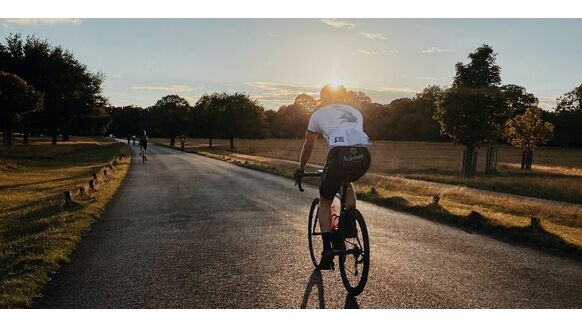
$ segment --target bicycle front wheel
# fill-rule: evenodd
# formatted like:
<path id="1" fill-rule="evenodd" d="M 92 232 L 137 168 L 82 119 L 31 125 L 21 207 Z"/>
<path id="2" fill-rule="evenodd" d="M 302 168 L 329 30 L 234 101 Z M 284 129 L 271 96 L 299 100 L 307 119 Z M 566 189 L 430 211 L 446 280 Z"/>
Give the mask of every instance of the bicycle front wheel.
<path id="1" fill-rule="evenodd" d="M 318 220 L 319 204 L 319 198 L 315 198 L 312 203 L 309 214 L 308 221 L 308 240 L 309 248 L 311 259 L 315 268 L 317 268 L 321 259 L 321 255 L 323 251 L 323 244 Z"/>
<path id="2" fill-rule="evenodd" d="M 347 220 L 351 220 L 355 226 L 356 230 L 355 238 L 344 238 L 345 248 L 345 254 L 340 255 L 339 262 L 341 278 L 344 285 L 349 294 L 354 295 L 359 295 L 363 290 L 367 281 L 369 272 L 370 258 L 369 241 L 367 228 L 363 217 L 359 211 L 355 209 L 351 212 L 351 217 L 341 218 Z"/>

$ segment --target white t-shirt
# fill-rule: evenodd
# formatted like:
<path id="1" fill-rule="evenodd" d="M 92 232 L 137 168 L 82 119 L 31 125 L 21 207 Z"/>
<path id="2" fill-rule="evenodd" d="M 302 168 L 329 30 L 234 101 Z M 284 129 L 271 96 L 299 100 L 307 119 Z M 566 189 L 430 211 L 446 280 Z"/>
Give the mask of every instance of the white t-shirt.
<path id="1" fill-rule="evenodd" d="M 326 138 L 329 148 L 340 146 L 367 146 L 371 144 L 369 138 L 363 130 L 363 118 L 361 113 L 351 106 L 344 104 L 331 104 L 323 107 L 314 112 L 311 116 L 307 130 L 313 133 L 320 133 Z"/>

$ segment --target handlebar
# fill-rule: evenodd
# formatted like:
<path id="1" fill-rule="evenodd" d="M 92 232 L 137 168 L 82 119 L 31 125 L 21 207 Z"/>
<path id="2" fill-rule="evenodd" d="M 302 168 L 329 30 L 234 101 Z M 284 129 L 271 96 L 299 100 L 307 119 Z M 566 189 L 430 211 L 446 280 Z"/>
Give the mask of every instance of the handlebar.
<path id="1" fill-rule="evenodd" d="M 304 173 L 298 176 L 297 177 L 295 181 L 295 186 L 298 186 L 298 189 L 302 192 L 304 192 L 304 189 L 302 188 L 301 179 L 304 177 L 321 177 L 323 173 L 322 173 L 321 169 L 320 171 L 314 172 Z"/>

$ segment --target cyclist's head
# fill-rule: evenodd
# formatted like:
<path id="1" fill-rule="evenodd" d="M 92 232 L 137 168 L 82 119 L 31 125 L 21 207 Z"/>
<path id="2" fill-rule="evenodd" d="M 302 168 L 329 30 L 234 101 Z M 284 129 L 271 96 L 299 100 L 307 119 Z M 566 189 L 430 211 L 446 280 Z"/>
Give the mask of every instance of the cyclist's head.
<path id="1" fill-rule="evenodd" d="M 335 104 L 339 103 L 342 104 L 346 102 L 346 98 L 347 92 L 346 88 L 342 85 L 338 86 L 332 86 L 328 84 L 321 89 L 320 93 L 320 97 L 322 101 L 323 105 Z"/>
<path id="2" fill-rule="evenodd" d="M 145 129 L 143 132 L 144 137 L 145 136 L 147 136 L 147 133 Z"/>

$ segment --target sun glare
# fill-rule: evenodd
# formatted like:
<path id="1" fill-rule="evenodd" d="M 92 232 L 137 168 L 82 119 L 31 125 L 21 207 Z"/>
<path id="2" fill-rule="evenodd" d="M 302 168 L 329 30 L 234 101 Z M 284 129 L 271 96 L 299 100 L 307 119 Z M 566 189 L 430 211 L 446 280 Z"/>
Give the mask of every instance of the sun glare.
<path id="1" fill-rule="evenodd" d="M 328 84 L 334 88 L 338 87 L 338 86 L 342 85 L 346 86 L 344 84 L 344 80 L 337 76 L 333 76 L 335 77 L 332 77 L 328 80 Z"/>

